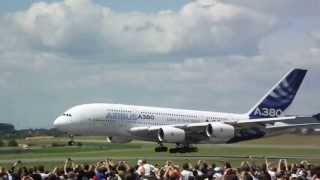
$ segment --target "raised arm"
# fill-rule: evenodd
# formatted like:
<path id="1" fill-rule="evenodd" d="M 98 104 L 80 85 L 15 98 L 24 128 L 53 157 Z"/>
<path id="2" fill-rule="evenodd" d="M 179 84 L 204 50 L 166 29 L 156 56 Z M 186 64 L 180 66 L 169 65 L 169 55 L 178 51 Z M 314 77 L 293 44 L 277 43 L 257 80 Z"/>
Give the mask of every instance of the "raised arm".
<path id="1" fill-rule="evenodd" d="M 282 159 L 279 159 L 277 170 L 278 173 L 281 172 Z"/>
<path id="2" fill-rule="evenodd" d="M 265 159 L 266 168 L 269 172 L 269 165 L 268 158 L 266 156 Z"/>
<path id="3" fill-rule="evenodd" d="M 288 166 L 287 159 L 284 159 L 285 170 L 288 171 L 289 170 Z"/>
<path id="4" fill-rule="evenodd" d="M 64 168 L 64 173 L 65 175 L 69 172 L 67 172 L 69 162 L 69 158 L 65 161 Z"/>

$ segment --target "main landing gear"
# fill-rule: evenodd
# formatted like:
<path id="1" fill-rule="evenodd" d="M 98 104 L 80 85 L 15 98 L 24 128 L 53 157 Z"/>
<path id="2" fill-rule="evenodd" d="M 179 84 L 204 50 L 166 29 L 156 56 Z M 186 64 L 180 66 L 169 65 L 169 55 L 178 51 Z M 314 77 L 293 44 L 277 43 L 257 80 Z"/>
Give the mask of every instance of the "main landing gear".
<path id="1" fill-rule="evenodd" d="M 177 144 L 175 148 L 170 148 L 169 151 L 171 153 L 185 153 L 198 152 L 198 148 L 196 147 L 194 147 L 189 144 Z M 168 151 L 168 147 L 166 147 L 161 143 L 159 143 L 159 146 L 155 148 L 155 152 L 166 152 Z"/>
<path id="2" fill-rule="evenodd" d="M 155 152 L 167 152 L 168 151 L 168 147 L 165 146 L 161 143 L 159 143 L 159 146 L 155 148 Z"/>
<path id="3" fill-rule="evenodd" d="M 198 148 L 196 147 L 194 147 L 188 144 L 182 144 L 184 145 L 178 144 L 177 144 L 176 148 L 172 148 L 168 151 L 171 153 L 185 153 L 198 152 Z"/>
<path id="4" fill-rule="evenodd" d="M 162 146 L 157 147 L 155 148 L 155 152 L 167 152 L 168 151 L 168 147 Z"/>

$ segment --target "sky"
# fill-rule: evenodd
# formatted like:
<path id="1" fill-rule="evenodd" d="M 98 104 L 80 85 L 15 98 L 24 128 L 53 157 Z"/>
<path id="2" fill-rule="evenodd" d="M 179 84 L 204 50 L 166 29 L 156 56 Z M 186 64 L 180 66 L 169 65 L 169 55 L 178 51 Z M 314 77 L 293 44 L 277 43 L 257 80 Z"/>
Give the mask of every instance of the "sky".
<path id="1" fill-rule="evenodd" d="M 42 0 L 29 0 L 25 1 L 0 1 L 0 123 L 13 123 L 17 129 L 28 128 L 51 128 L 55 118 L 73 105 L 98 102 L 159 106 L 177 108 L 245 113 L 288 71 L 293 68 L 308 68 L 308 74 L 293 104 L 286 114 L 312 114 L 320 112 L 320 82 L 320 1 L 316 0 L 303 1 L 299 0 L 189 0 L 137 0 L 133 1 L 103 0 Z"/>

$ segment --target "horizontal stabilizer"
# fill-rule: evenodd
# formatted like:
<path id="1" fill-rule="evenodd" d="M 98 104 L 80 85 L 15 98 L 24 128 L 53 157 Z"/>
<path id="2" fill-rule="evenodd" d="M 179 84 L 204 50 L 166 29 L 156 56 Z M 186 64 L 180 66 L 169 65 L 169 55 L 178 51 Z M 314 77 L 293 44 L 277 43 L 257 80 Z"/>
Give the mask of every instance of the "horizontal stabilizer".
<path id="1" fill-rule="evenodd" d="M 309 116 L 287 116 L 283 117 L 267 118 L 248 119 L 236 121 L 235 124 L 238 125 L 245 125 L 262 124 L 272 124 L 276 122 L 280 122 L 292 124 L 302 124 L 313 123 L 315 124 L 320 123 L 320 114 L 315 114 L 317 115 Z M 295 123 L 298 122 L 300 123 Z"/>

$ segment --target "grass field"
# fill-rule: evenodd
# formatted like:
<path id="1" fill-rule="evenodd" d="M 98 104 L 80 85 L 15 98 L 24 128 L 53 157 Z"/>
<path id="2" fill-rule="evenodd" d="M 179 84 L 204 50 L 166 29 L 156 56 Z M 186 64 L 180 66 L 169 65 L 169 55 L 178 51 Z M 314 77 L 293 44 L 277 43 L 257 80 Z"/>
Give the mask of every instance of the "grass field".
<path id="1" fill-rule="evenodd" d="M 32 149 L 26 150 L 19 148 L 0 148 L 0 166 L 9 167 L 14 161 L 21 160 L 26 166 L 30 166 L 44 164 L 49 168 L 56 166 L 62 166 L 65 159 L 71 158 L 78 162 L 85 163 L 90 163 L 109 158 L 119 160 L 126 160 L 133 165 L 139 159 L 145 158 L 152 162 L 162 163 L 166 160 L 173 160 L 179 163 L 188 160 L 195 161 L 199 159 L 204 159 L 210 162 L 214 161 L 219 162 L 226 160 L 230 161 L 235 164 L 239 164 L 243 160 L 247 160 L 248 156 L 252 156 L 258 161 L 263 161 L 264 157 L 274 158 L 285 157 L 290 159 L 290 161 L 298 161 L 305 159 L 315 163 L 320 164 L 320 145 L 319 136 L 309 136 L 285 135 L 244 142 L 239 144 L 221 145 L 199 145 L 199 152 L 195 153 L 178 154 L 160 153 L 156 153 L 152 150 L 156 147 L 154 143 L 134 142 L 127 144 L 106 144 L 104 137 L 76 137 L 76 141 L 82 143 L 82 146 L 64 147 L 51 147 L 52 143 L 61 144 L 66 144 L 69 139 L 61 138 L 50 138 L 23 140 L 19 140 L 20 144 L 29 144 Z"/>

